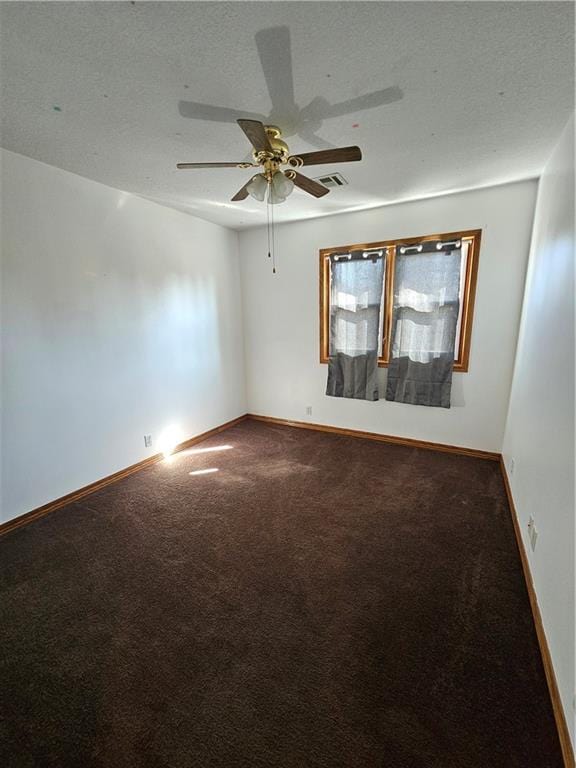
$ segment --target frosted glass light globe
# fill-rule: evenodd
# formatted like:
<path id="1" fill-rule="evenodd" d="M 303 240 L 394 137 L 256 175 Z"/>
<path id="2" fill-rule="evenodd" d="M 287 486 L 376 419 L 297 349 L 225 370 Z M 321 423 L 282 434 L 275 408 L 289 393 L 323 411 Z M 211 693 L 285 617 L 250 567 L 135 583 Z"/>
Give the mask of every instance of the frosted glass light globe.
<path id="1" fill-rule="evenodd" d="M 256 174 L 246 188 L 249 194 L 258 201 L 264 201 L 266 195 L 266 191 L 268 187 L 268 182 L 263 174 Z"/>
<path id="2" fill-rule="evenodd" d="M 272 178 L 269 195 L 269 200 L 271 204 L 278 204 L 284 202 L 294 189 L 294 184 L 292 180 L 286 177 L 282 171 L 277 171 Z"/>

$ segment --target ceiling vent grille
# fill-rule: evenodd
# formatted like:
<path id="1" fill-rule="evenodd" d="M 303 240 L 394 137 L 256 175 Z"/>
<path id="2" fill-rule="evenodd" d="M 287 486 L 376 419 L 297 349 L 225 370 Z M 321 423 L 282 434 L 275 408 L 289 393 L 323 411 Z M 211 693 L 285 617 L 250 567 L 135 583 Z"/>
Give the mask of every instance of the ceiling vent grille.
<path id="1" fill-rule="evenodd" d="M 327 174 L 316 178 L 315 180 L 319 182 L 325 186 L 329 188 L 334 188 L 341 187 L 348 184 L 348 183 L 340 173 L 334 172 L 336 173 Z"/>

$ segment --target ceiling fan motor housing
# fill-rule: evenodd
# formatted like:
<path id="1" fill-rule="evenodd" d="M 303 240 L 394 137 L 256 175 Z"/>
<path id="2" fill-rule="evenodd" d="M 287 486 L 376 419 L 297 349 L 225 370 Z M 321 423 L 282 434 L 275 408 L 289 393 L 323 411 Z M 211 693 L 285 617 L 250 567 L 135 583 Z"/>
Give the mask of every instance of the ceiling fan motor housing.
<path id="1" fill-rule="evenodd" d="M 253 155 L 256 162 L 260 164 L 266 163 L 266 161 L 271 161 L 277 165 L 286 163 L 289 153 L 289 148 L 285 141 L 281 138 L 282 134 L 279 127 L 267 124 L 264 128 L 270 145 L 273 151 L 272 155 L 267 150 L 254 150 Z"/>

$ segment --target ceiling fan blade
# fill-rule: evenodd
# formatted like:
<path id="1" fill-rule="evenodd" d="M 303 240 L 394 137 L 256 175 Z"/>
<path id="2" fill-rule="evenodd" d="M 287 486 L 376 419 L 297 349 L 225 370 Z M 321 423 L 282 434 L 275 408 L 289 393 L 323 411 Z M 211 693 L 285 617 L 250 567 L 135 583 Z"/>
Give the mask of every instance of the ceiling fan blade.
<path id="1" fill-rule="evenodd" d="M 231 201 L 237 201 L 244 200 L 249 194 L 247 189 L 252 180 L 252 177 L 231 199 Z"/>
<path id="2" fill-rule="evenodd" d="M 257 151 L 265 151 L 272 152 L 272 148 L 269 142 L 263 123 L 257 120 L 239 119 L 236 121 L 253 146 Z"/>
<path id="3" fill-rule="evenodd" d="M 317 198 L 321 197 L 329 193 L 329 189 L 321 184 L 293 170 L 293 182 L 298 187 Z"/>
<path id="4" fill-rule="evenodd" d="M 314 152 L 299 154 L 293 157 L 301 158 L 303 166 L 344 162 L 358 161 L 362 159 L 362 154 L 359 146 L 350 146 L 348 147 L 329 149 Z M 299 163 L 295 165 L 298 167 Z"/>
<path id="5" fill-rule="evenodd" d="M 253 167 L 252 163 L 245 162 L 239 161 L 241 162 L 227 162 L 205 163 L 178 163 L 176 167 L 179 169 L 186 169 L 209 168 L 226 167 L 228 168 L 232 167 L 243 168 Z"/>

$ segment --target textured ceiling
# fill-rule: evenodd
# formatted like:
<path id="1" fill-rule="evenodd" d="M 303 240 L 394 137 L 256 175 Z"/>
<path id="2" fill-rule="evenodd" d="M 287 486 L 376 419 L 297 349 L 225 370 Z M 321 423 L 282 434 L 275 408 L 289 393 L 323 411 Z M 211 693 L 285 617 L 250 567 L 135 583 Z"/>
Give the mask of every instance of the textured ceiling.
<path id="1" fill-rule="evenodd" d="M 75 2 L 1 3 L 1 141 L 5 148 L 236 229 L 264 222 L 266 208 L 252 199 L 232 204 L 229 199 L 249 177 L 251 171 L 239 169 L 176 171 L 176 162 L 243 160 L 250 148 L 234 120 L 239 116 L 271 118 L 285 130 L 292 151 L 310 151 L 320 146 L 359 144 L 364 152 L 363 162 L 306 168 L 311 177 L 338 170 L 350 184 L 317 201 L 298 190 L 276 211 L 278 220 L 294 220 L 538 175 L 573 106 L 574 7 L 568 2 L 367 2 L 232 2 Z"/>

